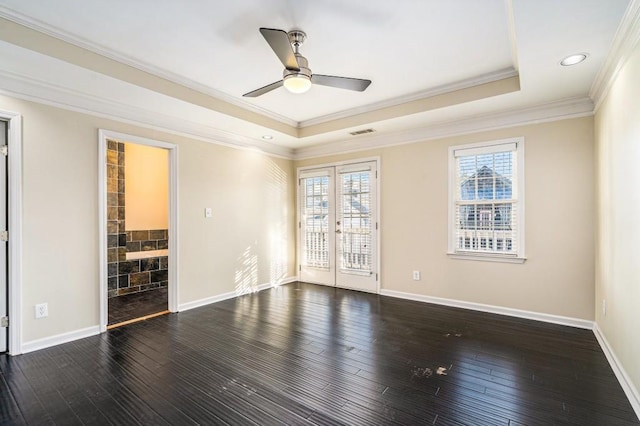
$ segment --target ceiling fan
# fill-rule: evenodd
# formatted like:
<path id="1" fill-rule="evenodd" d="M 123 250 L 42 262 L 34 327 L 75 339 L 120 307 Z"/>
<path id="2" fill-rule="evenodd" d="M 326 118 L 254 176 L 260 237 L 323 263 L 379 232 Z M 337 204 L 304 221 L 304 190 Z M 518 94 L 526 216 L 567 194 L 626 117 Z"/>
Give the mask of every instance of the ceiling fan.
<path id="1" fill-rule="evenodd" d="M 261 33 L 285 67 L 283 74 L 283 79 L 247 93 L 242 97 L 257 97 L 283 86 L 292 93 L 303 93 L 309 90 L 312 84 L 315 84 L 362 92 L 371 84 L 370 80 L 315 74 L 309 69 L 307 59 L 299 53 L 299 48 L 307 36 L 303 31 L 295 30 L 287 32 L 278 29 L 260 28 Z"/>

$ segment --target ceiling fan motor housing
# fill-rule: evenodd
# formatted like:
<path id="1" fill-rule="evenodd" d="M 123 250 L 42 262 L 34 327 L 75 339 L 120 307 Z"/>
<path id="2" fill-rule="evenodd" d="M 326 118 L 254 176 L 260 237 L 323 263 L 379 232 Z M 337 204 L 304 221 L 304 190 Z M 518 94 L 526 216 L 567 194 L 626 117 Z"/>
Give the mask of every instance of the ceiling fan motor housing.
<path id="1" fill-rule="evenodd" d="M 302 75 L 306 77 L 311 78 L 312 72 L 308 66 L 308 62 L 306 58 L 299 53 L 295 53 L 296 58 L 299 66 L 299 70 L 291 70 L 285 68 L 283 72 L 283 79 L 293 75 Z"/>
<path id="2" fill-rule="evenodd" d="M 296 48 L 305 41 L 306 37 L 306 33 L 300 30 L 292 30 L 287 33 L 289 37 L 290 43 Z"/>
<path id="3" fill-rule="evenodd" d="M 303 56 L 299 52 L 299 48 L 301 44 L 305 41 L 306 37 L 306 33 L 300 30 L 293 30 L 288 32 L 289 41 L 292 45 L 296 59 L 298 63 L 299 70 L 295 70 L 285 69 L 283 72 L 283 79 L 285 79 L 294 76 L 302 76 L 306 77 L 310 79 L 312 74 L 312 73 L 308 65 L 308 60 Z"/>

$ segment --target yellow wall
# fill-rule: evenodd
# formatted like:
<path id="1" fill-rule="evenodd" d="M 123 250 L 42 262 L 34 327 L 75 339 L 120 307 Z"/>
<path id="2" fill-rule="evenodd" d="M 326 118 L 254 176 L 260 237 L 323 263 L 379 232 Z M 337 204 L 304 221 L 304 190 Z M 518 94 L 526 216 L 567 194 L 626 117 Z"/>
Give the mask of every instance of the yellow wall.
<path id="1" fill-rule="evenodd" d="M 635 387 L 636 410 L 640 412 L 640 392 L 640 297 L 640 263 L 638 259 L 638 244 L 640 238 L 640 44 L 622 69 L 596 114 L 595 127 L 597 150 L 597 196 L 598 208 L 596 266 L 596 322 Z M 602 300 L 606 300 L 606 316 L 602 309 Z"/>
<path id="2" fill-rule="evenodd" d="M 98 128 L 178 144 L 179 239 L 178 252 L 179 305 L 232 292 L 245 286 L 270 283 L 295 275 L 294 204 L 295 173 L 291 161 L 244 150 L 234 149 L 31 102 L 0 96 L 0 109 L 18 112 L 23 115 L 23 168 L 22 315 L 23 343 L 99 325 L 99 261 L 98 184 Z M 37 320 L 33 317 L 34 304 L 49 303 L 49 317 Z M 205 220 L 204 207 L 213 207 L 213 217 Z"/>
<path id="3" fill-rule="evenodd" d="M 475 134 L 296 162 L 297 167 L 372 156 L 381 156 L 381 284 L 384 289 L 491 305 L 588 320 L 594 320 L 594 265 L 593 118 L 587 117 Z M 518 137 L 525 137 L 525 167 L 526 263 L 512 264 L 450 259 L 447 255 L 448 146 Z M 421 281 L 412 281 L 412 270 L 422 271 Z"/>
<path id="4" fill-rule="evenodd" d="M 141 230 L 168 229 L 169 183 L 168 150 L 137 144 L 125 143 L 125 224 L 126 230 Z"/>

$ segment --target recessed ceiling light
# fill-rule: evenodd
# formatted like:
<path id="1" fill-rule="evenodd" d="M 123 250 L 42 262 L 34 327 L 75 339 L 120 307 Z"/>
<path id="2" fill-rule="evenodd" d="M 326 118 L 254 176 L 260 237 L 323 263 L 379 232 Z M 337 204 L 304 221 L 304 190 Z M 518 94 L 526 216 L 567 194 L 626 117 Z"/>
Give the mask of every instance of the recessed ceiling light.
<path id="1" fill-rule="evenodd" d="M 570 66 L 578 64 L 582 62 L 588 57 L 588 53 L 578 53 L 580 54 L 575 54 L 568 56 L 561 61 L 560 60 L 560 65 L 565 66 Z"/>
<path id="2" fill-rule="evenodd" d="M 267 140 L 272 140 L 273 138 L 273 136 L 271 135 L 264 135 L 263 134 L 262 139 Z"/>

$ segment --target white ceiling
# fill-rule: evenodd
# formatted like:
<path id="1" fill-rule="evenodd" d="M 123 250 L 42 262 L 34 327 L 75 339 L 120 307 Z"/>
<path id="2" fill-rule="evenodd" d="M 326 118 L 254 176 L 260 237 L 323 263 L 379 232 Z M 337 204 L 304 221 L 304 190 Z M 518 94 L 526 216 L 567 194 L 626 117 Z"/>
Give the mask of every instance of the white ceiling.
<path id="1" fill-rule="evenodd" d="M 141 0 L 82 1 L 68 0 L 44 1 L 0 0 L 0 16 L 8 20 L 92 51 L 208 95 L 214 101 L 225 101 L 225 109 L 209 108 L 168 91 L 139 87 L 104 68 L 92 69 L 64 57 L 60 49 L 43 42 L 37 47 L 23 45 L 9 36 L 0 37 L 1 87 L 5 92 L 43 100 L 45 91 L 29 91 L 28 84 L 46 86 L 51 90 L 107 102 L 114 111 L 145 111 L 170 119 L 179 118 L 202 133 L 224 135 L 225 139 L 266 146 L 259 138 L 266 133 L 274 136 L 271 145 L 294 149 L 346 140 L 352 128 L 375 127 L 378 136 L 477 116 L 588 96 L 593 81 L 607 55 L 630 0 L 404 0 L 390 1 L 298 0 L 191 1 Z M 281 88 L 257 98 L 242 98 L 242 94 L 281 79 L 282 66 L 257 28 L 302 29 L 309 36 L 300 49 L 315 73 L 370 79 L 373 84 L 363 93 L 316 86 L 304 95 L 294 95 Z M 520 90 L 468 102 L 454 102 L 405 115 L 376 113 L 380 109 L 519 74 Z M 557 63 L 568 54 L 588 51 L 588 61 L 573 67 L 562 67 Z M 325 130 L 314 131 L 312 136 L 300 137 L 298 129 L 329 122 Z M 355 126 L 341 125 L 336 119 L 361 115 Z M 244 110 L 264 116 L 266 121 L 244 118 Z"/>

